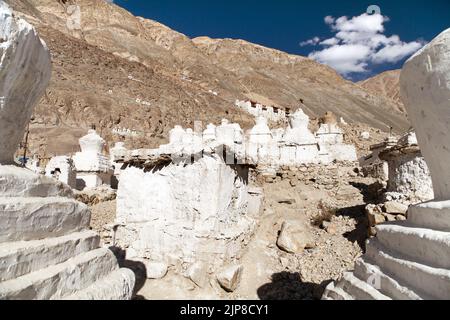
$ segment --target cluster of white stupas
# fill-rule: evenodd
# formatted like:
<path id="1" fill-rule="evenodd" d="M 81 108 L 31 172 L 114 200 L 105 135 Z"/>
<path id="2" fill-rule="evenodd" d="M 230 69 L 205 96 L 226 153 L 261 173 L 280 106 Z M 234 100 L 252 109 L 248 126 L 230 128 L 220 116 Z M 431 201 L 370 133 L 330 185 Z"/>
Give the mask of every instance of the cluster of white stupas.
<path id="1" fill-rule="evenodd" d="M 408 60 L 403 68 L 401 75 L 401 93 L 411 121 L 416 131 L 417 139 L 421 147 L 421 151 L 428 165 L 432 178 L 434 190 L 434 200 L 412 206 L 408 210 L 407 221 L 387 223 L 376 226 L 377 236 L 368 242 L 365 255 L 357 261 L 354 272 L 345 274 L 340 281 L 329 285 L 324 295 L 324 299 L 450 299 L 450 150 L 449 146 L 450 128 L 450 55 L 450 29 L 448 29 Z"/>
<path id="2" fill-rule="evenodd" d="M 267 119 L 261 116 L 256 118 L 256 125 L 244 134 L 239 124 L 230 122 L 224 119 L 220 125 L 209 124 L 203 132 L 195 132 L 191 129 L 184 129 L 180 126 L 176 126 L 170 131 L 169 144 L 160 146 L 160 149 L 154 150 L 154 154 L 172 154 L 195 153 L 199 152 L 207 146 L 223 145 L 228 147 L 247 162 L 258 165 L 269 166 L 275 168 L 282 166 L 297 166 L 307 164 L 321 164 L 326 165 L 335 161 L 342 162 L 346 161 L 351 162 L 357 161 L 356 148 L 352 145 L 344 144 L 344 134 L 335 121 L 330 120 L 323 123 L 315 135 L 308 129 L 309 123 L 309 117 L 299 108 L 295 113 L 289 117 L 290 123 L 286 129 L 279 129 L 271 130 L 268 125 Z"/>
<path id="3" fill-rule="evenodd" d="M 251 238 L 260 215 L 262 191 L 250 182 L 249 166 L 277 168 L 283 165 L 296 166 L 307 164 L 326 165 L 334 161 L 357 161 L 355 147 L 343 144 L 343 133 L 329 116 L 315 135 L 308 128 L 310 118 L 300 109 L 290 117 L 290 126 L 286 129 L 270 130 L 265 117 L 258 117 L 255 126 L 244 134 L 239 124 L 224 119 L 220 125 L 209 124 L 203 132 L 176 126 L 170 131 L 169 143 L 156 149 L 127 150 L 121 143 L 111 150 L 111 159 L 121 167 L 117 197 L 116 244 L 125 250 L 127 258 L 143 261 L 151 278 L 163 278 L 169 267 L 175 272 L 184 275 L 201 287 L 207 285 L 214 279 L 222 279 L 222 268 L 234 271 L 230 273 L 233 278 L 243 271 L 239 262 L 242 254 Z"/>
<path id="4" fill-rule="evenodd" d="M 74 200 L 72 190 L 65 184 L 14 165 L 13 157 L 17 147 L 22 138 L 35 106 L 43 94 L 50 78 L 51 72 L 50 53 L 31 25 L 13 15 L 8 6 L 1 0 L 0 5 L 0 37 L 2 41 L 0 48 L 0 96 L 4 97 L 5 102 L 0 109 L 0 134 L 5 138 L 0 141 L 0 300 L 11 299 L 130 299 L 134 290 L 135 276 L 130 269 L 120 269 L 117 261 L 112 251 L 99 247 L 99 235 L 89 230 L 91 214 L 87 206 Z"/>
<path id="5" fill-rule="evenodd" d="M 286 111 L 280 108 L 275 107 L 271 106 L 265 106 L 261 104 L 257 103 L 253 103 L 250 101 L 244 101 L 236 100 L 235 106 L 244 111 L 256 117 L 262 116 L 268 120 L 273 121 L 287 121 L 287 116 Z"/>

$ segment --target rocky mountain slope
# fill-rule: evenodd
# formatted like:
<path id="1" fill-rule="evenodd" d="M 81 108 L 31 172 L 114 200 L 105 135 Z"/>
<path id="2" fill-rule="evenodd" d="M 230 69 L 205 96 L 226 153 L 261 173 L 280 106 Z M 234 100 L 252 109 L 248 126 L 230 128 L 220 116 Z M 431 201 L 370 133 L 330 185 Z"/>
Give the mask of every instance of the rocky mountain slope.
<path id="1" fill-rule="evenodd" d="M 380 95 L 393 100 L 396 104 L 398 108 L 397 110 L 403 113 L 406 113 L 400 94 L 400 87 L 399 83 L 401 70 L 390 70 L 392 71 L 387 71 L 366 80 L 359 82 L 358 84 L 369 91 L 375 95 Z"/>
<path id="2" fill-rule="evenodd" d="M 311 117 L 317 117 L 330 110 L 350 123 L 362 123 L 386 131 L 392 125 L 398 132 L 407 129 L 409 125 L 405 115 L 396 111 L 396 104 L 389 98 L 371 93 L 362 87 L 345 80 L 332 69 L 306 58 L 285 53 L 240 40 L 200 38 L 192 39 L 157 22 L 135 16 L 120 7 L 102 0 L 6 0 L 13 9 L 36 27 L 52 52 L 53 72 L 51 83 L 44 98 L 36 109 L 35 118 L 30 127 L 31 152 L 49 155 L 75 152 L 78 148 L 77 140 L 93 123 L 109 143 L 124 139 L 130 147 L 155 146 L 165 141 L 168 131 L 176 124 L 192 127 L 195 120 L 218 123 L 224 117 L 240 123 L 246 129 L 255 123 L 252 117 L 234 107 L 235 99 L 251 99 L 264 104 L 272 104 L 293 109 L 303 100 Z M 123 138 L 116 131 L 133 130 L 134 135 Z"/>

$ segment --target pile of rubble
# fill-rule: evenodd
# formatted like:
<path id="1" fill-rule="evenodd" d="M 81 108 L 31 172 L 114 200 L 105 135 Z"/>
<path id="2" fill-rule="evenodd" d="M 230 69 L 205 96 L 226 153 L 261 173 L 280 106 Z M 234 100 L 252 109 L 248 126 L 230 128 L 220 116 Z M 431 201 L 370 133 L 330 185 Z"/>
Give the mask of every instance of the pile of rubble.
<path id="1" fill-rule="evenodd" d="M 320 186 L 328 190 L 335 188 L 343 179 L 352 178 L 360 175 L 360 170 L 356 163 L 350 162 L 342 162 L 338 164 L 322 165 L 313 165 L 315 164 L 296 166 L 281 166 L 279 171 L 262 169 L 258 172 L 262 179 L 266 183 L 272 183 L 278 180 L 278 182 L 287 180 L 294 187 L 301 182 L 319 187 Z"/>

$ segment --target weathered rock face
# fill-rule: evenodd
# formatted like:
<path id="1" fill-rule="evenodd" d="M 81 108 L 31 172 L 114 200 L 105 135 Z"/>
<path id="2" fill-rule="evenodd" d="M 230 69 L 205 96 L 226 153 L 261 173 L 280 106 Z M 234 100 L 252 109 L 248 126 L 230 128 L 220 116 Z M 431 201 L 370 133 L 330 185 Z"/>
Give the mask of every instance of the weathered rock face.
<path id="1" fill-rule="evenodd" d="M 16 19 L 7 5 L 2 1 L 0 5 L 0 81 L 0 120 L 2 124 L 0 128 L 0 163 L 6 164 L 13 162 L 13 156 L 22 137 L 25 127 L 30 120 L 33 108 L 37 104 L 49 82 L 51 73 L 51 64 L 49 51 L 32 26 L 23 20 Z"/>
<path id="2" fill-rule="evenodd" d="M 420 146 L 431 172 L 436 200 L 450 199 L 450 150 L 449 145 L 450 123 L 443 119 L 448 119 L 450 112 L 450 28 L 435 39 L 427 46 L 406 62 L 401 75 L 401 94 L 407 109 L 409 117 L 415 128 Z"/>
<path id="3" fill-rule="evenodd" d="M 2 56 L 0 68 L 0 89 L 6 99 L 0 110 L 0 131 L 2 138 L 0 145 L 0 300 L 39 299 L 131 299 L 133 292 L 135 277 L 131 270 L 119 268 L 117 260 L 112 251 L 99 247 L 99 236 L 89 228 L 91 214 L 87 206 L 74 200 L 72 190 L 66 185 L 51 178 L 38 175 L 29 170 L 11 165 L 13 155 L 35 104 L 45 88 L 50 72 L 48 51 L 40 41 L 35 31 L 24 21 L 14 17 L 2 0 L 0 6 L 0 37 L 7 40 L 0 45 Z"/>

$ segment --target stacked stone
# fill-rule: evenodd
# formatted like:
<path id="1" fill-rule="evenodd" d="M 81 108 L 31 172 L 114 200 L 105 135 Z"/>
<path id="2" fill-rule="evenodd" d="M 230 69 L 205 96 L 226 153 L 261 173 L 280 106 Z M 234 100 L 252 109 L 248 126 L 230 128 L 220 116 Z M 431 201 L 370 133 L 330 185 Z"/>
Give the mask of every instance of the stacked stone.
<path id="1" fill-rule="evenodd" d="M 280 169 L 273 172 L 259 172 L 265 183 L 271 183 L 284 181 L 288 181 L 294 187 L 301 183 L 308 185 L 312 184 L 319 188 L 323 188 L 327 190 L 331 190 L 343 179 L 348 179 L 356 177 L 358 174 L 358 168 L 352 163 L 343 163 L 339 165 L 334 164 L 328 165 L 320 165 L 316 164 L 293 166 L 281 166 Z"/>
<path id="2" fill-rule="evenodd" d="M 407 214 L 408 206 L 398 202 L 392 201 L 385 202 L 387 203 L 377 205 L 373 204 L 366 205 L 366 214 L 368 221 L 369 226 L 368 229 L 368 233 L 369 237 L 376 235 L 376 226 L 386 222 L 403 221 L 407 219 Z"/>
<path id="3" fill-rule="evenodd" d="M 41 41 L 32 27 L 24 21 L 16 18 L 4 2 L 0 2 L 0 37 L 3 41 L 0 50 L 1 61 L 0 70 L 0 95 L 4 97 L 5 102 L 0 109 L 0 132 L 4 138 L 0 144 L 0 299 L 131 299 L 135 280 L 133 273 L 127 269 L 120 269 L 114 255 L 109 249 L 99 248 L 99 238 L 97 234 L 89 230 L 90 216 L 87 206 L 74 200 L 70 187 L 49 177 L 40 176 L 29 170 L 12 165 L 15 149 L 23 135 L 34 106 L 40 99 L 48 83 L 51 74 L 50 55 L 46 46 Z"/>
<path id="4" fill-rule="evenodd" d="M 420 147 L 431 173 L 434 189 L 435 199 L 409 208 L 407 221 L 400 221 L 381 224 L 376 227 L 377 236 L 368 242 L 365 255 L 356 262 L 354 272 L 345 273 L 340 281 L 330 284 L 324 294 L 323 299 L 406 299 L 410 300 L 427 299 L 450 299 L 450 151 L 448 144 L 450 133 L 450 126 L 448 122 L 450 115 L 450 30 L 449 28 L 405 63 L 401 76 L 401 93 L 411 121 L 415 128 Z"/>

